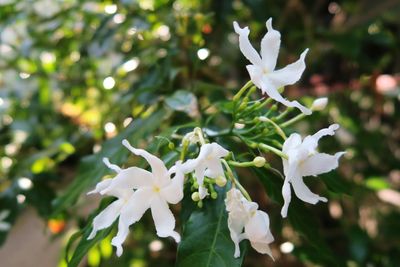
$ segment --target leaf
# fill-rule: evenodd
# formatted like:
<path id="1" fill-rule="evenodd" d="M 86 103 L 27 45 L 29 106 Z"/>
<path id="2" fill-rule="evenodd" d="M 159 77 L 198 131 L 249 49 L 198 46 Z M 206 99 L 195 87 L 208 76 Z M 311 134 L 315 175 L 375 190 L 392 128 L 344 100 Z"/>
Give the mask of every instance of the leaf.
<path id="1" fill-rule="evenodd" d="M 87 240 L 87 238 L 92 230 L 91 227 L 87 227 L 82 231 L 84 231 L 82 237 L 75 250 L 71 258 L 68 262 L 68 267 L 74 267 L 78 266 L 82 259 L 88 252 L 92 247 L 105 238 L 110 234 L 113 228 L 114 227 L 110 227 L 106 229 L 99 231 L 93 239 L 89 240 Z"/>
<path id="2" fill-rule="evenodd" d="M 173 95 L 166 98 L 165 102 L 168 106 L 174 110 L 183 112 L 187 114 L 189 116 L 193 118 L 194 117 L 198 117 L 199 115 L 197 99 L 195 95 L 190 92 L 182 90 L 177 90 Z"/>
<path id="3" fill-rule="evenodd" d="M 186 193 L 182 209 L 183 217 L 188 219 L 184 222 L 183 231 L 183 236 L 178 248 L 176 267 L 218 267 L 225 266 L 230 267 L 241 266 L 246 250 L 247 242 L 241 242 L 241 257 L 236 259 L 233 257 L 234 253 L 234 244 L 230 237 L 229 230 L 227 224 L 227 214 L 224 201 L 226 190 L 226 186 L 224 189 L 216 188 L 219 197 L 215 200 L 205 201 L 203 209 L 195 208 L 189 194 Z"/>
<path id="4" fill-rule="evenodd" d="M 134 145 L 138 143 L 138 141 L 148 136 L 148 134 L 152 132 L 159 127 L 160 123 L 164 120 L 166 112 L 162 109 L 161 109 L 150 116 L 144 119 L 138 119 L 129 125 L 127 129 L 116 137 L 105 142 L 100 152 L 96 154 L 84 157 L 79 167 L 78 174 L 74 180 L 65 191 L 62 196 L 56 199 L 53 203 L 54 210 L 52 216 L 55 216 L 72 206 L 77 200 L 82 193 L 86 191 L 103 177 L 108 170 L 104 164 L 102 164 L 102 158 L 106 156 L 112 159 L 113 163 L 118 164 L 122 163 L 127 157 L 129 153 L 121 144 L 121 141 L 126 138 Z"/>
<path id="5" fill-rule="evenodd" d="M 323 181 L 330 191 L 340 194 L 344 194 L 351 195 L 351 192 L 354 186 L 354 185 L 344 179 L 339 175 L 335 172 L 331 172 L 331 173 L 324 174 L 319 176 Z"/>

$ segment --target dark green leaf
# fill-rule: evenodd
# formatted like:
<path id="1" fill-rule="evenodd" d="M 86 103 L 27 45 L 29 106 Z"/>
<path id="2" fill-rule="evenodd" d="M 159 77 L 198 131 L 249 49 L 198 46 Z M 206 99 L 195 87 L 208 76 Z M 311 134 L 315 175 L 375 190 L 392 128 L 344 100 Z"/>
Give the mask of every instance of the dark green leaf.
<path id="1" fill-rule="evenodd" d="M 223 190 L 217 188 L 218 196 L 217 200 L 206 201 L 202 209 L 195 208 L 190 198 L 190 194 L 186 194 L 183 206 L 183 212 L 188 219 L 184 223 L 182 242 L 179 243 L 176 267 L 220 267 L 224 266 L 229 267 L 241 266 L 245 252 L 246 243 L 242 241 L 241 248 L 241 257 L 236 259 L 233 257 L 234 253 L 234 244 L 230 237 L 229 230 L 227 224 L 227 213 L 225 209 L 224 199 L 226 191 L 226 186 Z M 187 215 L 191 212 L 190 216 Z"/>
<path id="2" fill-rule="evenodd" d="M 172 96 L 165 98 L 165 102 L 168 106 L 174 110 L 184 112 L 189 116 L 192 117 L 196 117 L 200 114 L 199 113 L 197 105 L 198 105 L 196 96 L 190 92 L 182 90 L 177 90 Z"/>

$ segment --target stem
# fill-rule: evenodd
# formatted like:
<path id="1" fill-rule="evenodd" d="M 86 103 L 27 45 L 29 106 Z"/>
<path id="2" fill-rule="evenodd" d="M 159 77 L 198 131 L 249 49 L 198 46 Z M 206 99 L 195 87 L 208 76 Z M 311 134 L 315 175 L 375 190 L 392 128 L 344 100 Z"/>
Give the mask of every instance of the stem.
<path id="1" fill-rule="evenodd" d="M 274 147 L 261 143 L 257 144 L 256 144 L 259 148 L 265 151 L 269 151 L 274 153 L 279 156 L 285 159 L 289 159 L 287 158 L 289 157 L 280 150 Z"/>
<path id="2" fill-rule="evenodd" d="M 286 127 L 292 125 L 292 124 L 297 122 L 302 119 L 306 117 L 307 116 L 303 113 L 300 114 L 293 118 L 288 121 L 285 122 L 281 124 L 281 127 L 285 128 Z"/>
<path id="3" fill-rule="evenodd" d="M 248 88 L 252 86 L 252 84 L 253 84 L 251 80 L 249 81 L 234 95 L 233 100 L 235 102 L 237 101 Z"/>
<path id="4" fill-rule="evenodd" d="M 236 167 L 253 167 L 254 165 L 254 163 L 252 161 L 248 162 L 240 162 L 232 161 L 228 161 L 228 164 Z"/>
<path id="5" fill-rule="evenodd" d="M 276 117 L 275 118 L 276 121 L 278 121 L 282 119 L 288 115 L 293 109 L 292 107 L 288 107 L 287 109 L 286 107 L 286 110 Z"/>
<path id="6" fill-rule="evenodd" d="M 232 182 L 234 186 L 237 186 L 238 188 L 245 197 L 247 200 L 252 201 L 250 196 L 248 193 L 240 183 L 235 177 L 229 165 L 226 161 L 227 160 L 222 159 L 221 160 L 225 167 L 227 171 L 228 177 Z"/>
<path id="7" fill-rule="evenodd" d="M 287 137 L 284 132 L 279 125 L 278 125 L 273 121 L 266 117 L 262 116 L 263 117 L 259 117 L 260 121 L 262 121 L 270 123 L 273 125 L 279 135 L 285 140 L 287 139 Z"/>

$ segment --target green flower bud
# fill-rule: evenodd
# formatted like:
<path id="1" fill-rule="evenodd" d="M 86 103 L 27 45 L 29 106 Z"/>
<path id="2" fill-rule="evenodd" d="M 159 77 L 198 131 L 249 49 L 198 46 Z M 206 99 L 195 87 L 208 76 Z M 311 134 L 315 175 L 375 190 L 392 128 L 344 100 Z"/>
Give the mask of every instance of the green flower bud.
<path id="1" fill-rule="evenodd" d="M 193 192 L 195 193 L 192 193 L 191 197 L 193 201 L 197 202 L 200 201 L 200 197 L 198 192 Z"/>
<path id="2" fill-rule="evenodd" d="M 266 161 L 264 157 L 258 156 L 255 158 L 254 158 L 253 162 L 256 167 L 263 167 L 265 165 Z"/>
<path id="3" fill-rule="evenodd" d="M 168 148 L 171 150 L 175 149 L 175 147 L 174 143 L 170 142 L 169 141 Z"/>
<path id="4" fill-rule="evenodd" d="M 222 176 L 218 176 L 215 181 L 216 185 L 220 187 L 224 187 L 225 186 L 227 182 L 226 178 Z"/>
<path id="5" fill-rule="evenodd" d="M 194 182 L 193 185 L 194 188 L 197 189 L 199 188 L 199 186 L 197 182 Z"/>
<path id="6" fill-rule="evenodd" d="M 203 206 L 203 204 L 202 200 L 201 200 L 197 202 L 197 206 L 200 208 L 204 207 Z"/>
<path id="7" fill-rule="evenodd" d="M 215 191 L 211 193 L 211 198 L 213 199 L 217 199 L 218 196 L 217 191 L 216 193 Z"/>

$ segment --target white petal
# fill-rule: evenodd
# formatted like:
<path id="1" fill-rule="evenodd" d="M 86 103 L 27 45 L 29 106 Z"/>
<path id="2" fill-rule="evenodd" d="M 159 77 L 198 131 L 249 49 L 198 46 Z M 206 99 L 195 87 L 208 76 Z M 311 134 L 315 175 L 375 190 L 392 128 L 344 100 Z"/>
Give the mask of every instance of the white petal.
<path id="1" fill-rule="evenodd" d="M 106 179 L 98 183 L 97 184 L 94 190 L 91 191 L 86 194 L 90 195 L 89 194 L 99 193 L 104 190 L 111 184 L 112 180 L 113 179 Z"/>
<path id="2" fill-rule="evenodd" d="M 246 68 L 252 81 L 256 87 L 261 88 L 262 88 L 263 78 L 264 75 L 263 70 L 260 66 L 254 65 L 247 65 Z"/>
<path id="3" fill-rule="evenodd" d="M 271 80 L 270 77 L 272 74 L 264 75 L 261 86 L 261 90 L 265 93 L 270 97 L 276 101 L 279 102 L 288 107 L 294 107 L 298 108 L 301 112 L 307 115 L 309 115 L 312 113 L 311 110 L 303 106 L 297 101 L 290 101 L 281 96 L 277 89 L 287 84 L 279 84 Z M 280 77 L 283 79 L 286 77 Z"/>
<path id="4" fill-rule="evenodd" d="M 288 208 L 291 201 L 291 190 L 290 185 L 286 177 L 282 188 L 282 193 L 284 201 L 284 204 L 281 210 L 281 215 L 283 218 L 287 217 Z"/>
<path id="5" fill-rule="evenodd" d="M 199 198 L 202 199 L 203 199 L 207 196 L 209 195 L 208 190 L 205 186 L 204 188 L 204 185 L 199 185 L 199 191 L 198 189 L 199 194 Z"/>
<path id="6" fill-rule="evenodd" d="M 318 153 L 311 156 L 307 159 L 300 165 L 301 175 L 304 176 L 315 176 L 320 174 L 329 172 L 332 170 L 337 168 L 339 164 L 339 161 L 338 163 L 340 157 L 346 153 L 344 152 L 339 152 L 334 155 L 331 155 L 323 153 Z"/>
<path id="7" fill-rule="evenodd" d="M 205 173 L 205 176 L 212 178 L 216 178 L 219 176 L 224 176 L 224 172 L 221 161 L 218 157 L 218 159 L 211 160 L 207 162 L 207 167 L 208 167 Z"/>
<path id="8" fill-rule="evenodd" d="M 273 242 L 274 240 L 269 228 L 269 218 L 266 212 L 260 211 L 256 211 L 256 214 L 249 219 L 245 226 L 245 231 L 246 235 L 250 242 L 252 247 L 258 252 L 263 254 L 267 254 L 272 257 L 272 253 L 270 249 L 269 244 Z"/>
<path id="9" fill-rule="evenodd" d="M 283 145 L 282 152 L 286 154 L 288 153 L 288 151 L 297 147 L 301 144 L 302 139 L 301 137 L 298 133 L 294 133 L 290 135 L 284 143 Z"/>
<path id="10" fill-rule="evenodd" d="M 160 192 L 161 196 L 169 203 L 174 204 L 176 204 L 182 200 L 183 196 L 183 189 L 184 175 L 182 171 L 178 170 L 175 174 L 175 178 L 171 179 L 171 183 L 167 186 L 161 189 Z"/>
<path id="11" fill-rule="evenodd" d="M 304 71 L 306 66 L 305 63 L 305 57 L 308 51 L 308 49 L 306 49 L 300 56 L 300 57 L 296 62 L 292 63 L 281 69 L 268 73 L 268 77 L 272 84 L 277 88 L 279 88 L 286 85 L 291 85 L 295 83 L 300 79 L 302 74 Z"/>
<path id="12" fill-rule="evenodd" d="M 182 164 L 181 171 L 182 169 L 183 173 L 187 174 L 193 172 L 196 167 L 198 163 L 199 162 L 195 159 L 190 159 L 188 160 Z"/>
<path id="13" fill-rule="evenodd" d="M 272 28 L 272 18 L 271 18 L 266 22 L 266 26 L 268 31 L 263 38 L 261 42 L 261 55 L 263 63 L 263 67 L 269 72 L 273 71 L 275 68 L 279 51 L 280 47 L 281 40 L 281 36 L 280 33 Z"/>
<path id="14" fill-rule="evenodd" d="M 218 144 L 214 142 L 209 145 L 212 147 L 212 152 L 213 156 L 217 158 L 221 158 L 226 157 L 229 153 L 229 151 L 225 149 L 225 148 Z"/>
<path id="15" fill-rule="evenodd" d="M 142 149 L 137 149 L 131 146 L 127 140 L 123 140 L 123 145 L 136 155 L 141 156 L 146 159 L 146 160 L 149 164 L 155 177 L 162 180 L 166 179 L 167 173 L 168 171 L 164 164 L 162 160 L 146 151 Z"/>
<path id="16" fill-rule="evenodd" d="M 121 209 L 124 203 L 123 200 L 117 200 L 113 202 L 95 217 L 93 221 L 93 227 L 92 231 L 87 239 L 91 239 L 95 237 L 97 231 L 104 229 L 112 225 L 112 224 L 117 218 L 120 214 Z"/>
<path id="17" fill-rule="evenodd" d="M 120 221 L 121 219 L 125 224 L 130 225 L 140 220 L 145 212 L 149 207 L 155 193 L 152 188 L 146 188 L 142 188 L 135 191 L 130 198 L 125 204 L 121 211 Z"/>
<path id="18" fill-rule="evenodd" d="M 237 22 L 235 21 L 234 20 L 233 24 L 235 32 L 239 35 L 239 45 L 240 49 L 243 54 L 253 65 L 257 65 L 260 66 L 262 65 L 262 61 L 260 56 L 251 44 L 249 40 L 249 35 L 250 31 L 249 31 L 248 27 L 240 28 Z"/>
<path id="19" fill-rule="evenodd" d="M 155 225 L 158 237 L 165 237 L 172 236 L 178 244 L 180 241 L 180 235 L 174 231 L 175 225 L 175 219 L 171 211 L 168 206 L 167 202 L 159 197 L 155 197 L 151 204 L 151 211 L 152 215 Z"/>
<path id="20" fill-rule="evenodd" d="M 118 232 L 116 236 L 112 239 L 111 244 L 116 247 L 117 251 L 116 253 L 119 258 L 122 255 L 123 251 L 122 244 L 126 239 L 129 233 L 129 226 L 128 222 L 125 221 L 124 218 L 120 217 L 118 227 Z"/>
<path id="21" fill-rule="evenodd" d="M 119 196 L 127 191 L 134 189 L 138 189 L 144 187 L 151 187 L 154 182 L 154 178 L 153 174 L 143 169 L 136 167 L 130 167 L 121 171 L 112 179 L 111 183 L 108 187 L 101 191 L 102 194 L 119 194 Z"/>
<path id="22" fill-rule="evenodd" d="M 297 197 L 303 201 L 311 204 L 315 204 L 319 202 L 319 201 L 326 202 L 327 202 L 327 199 L 311 192 L 304 182 L 302 177 L 299 175 L 295 177 L 290 181 L 293 187 L 293 189 Z"/>
<path id="23" fill-rule="evenodd" d="M 326 128 L 322 129 L 313 135 L 305 137 L 303 141 L 302 146 L 306 147 L 309 151 L 311 151 L 315 150 L 318 144 L 319 139 L 320 139 L 324 136 L 330 135 L 331 136 L 335 134 L 335 132 L 339 127 L 339 125 L 338 124 L 334 124 Z"/>

